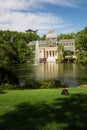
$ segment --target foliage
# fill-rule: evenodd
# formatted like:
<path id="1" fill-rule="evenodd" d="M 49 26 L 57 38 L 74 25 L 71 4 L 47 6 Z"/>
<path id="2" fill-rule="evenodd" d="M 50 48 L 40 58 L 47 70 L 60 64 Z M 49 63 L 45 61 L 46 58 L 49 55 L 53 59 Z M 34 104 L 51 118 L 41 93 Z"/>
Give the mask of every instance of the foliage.
<path id="1" fill-rule="evenodd" d="M 77 62 L 81 63 L 86 66 L 87 64 L 87 27 L 84 28 L 84 29 L 77 33 L 76 45 L 77 53 Z"/>
<path id="2" fill-rule="evenodd" d="M 63 61 L 66 62 L 73 62 L 73 57 L 72 59 L 73 53 L 73 51 L 68 50 L 64 50 L 63 55 L 63 59 L 64 57 Z"/>
<path id="3" fill-rule="evenodd" d="M 43 35 L 41 38 L 41 40 L 45 40 L 46 39 L 46 35 Z"/>
<path id="4" fill-rule="evenodd" d="M 78 32 L 76 37 L 77 37 L 76 41 L 76 45 L 78 50 L 82 50 L 87 51 L 87 27 L 84 28 L 84 29 L 79 32 Z"/>
<path id="5" fill-rule="evenodd" d="M 73 51 L 68 50 L 64 50 L 64 54 L 63 52 L 65 58 L 65 56 L 72 56 L 73 55 Z"/>
<path id="6" fill-rule="evenodd" d="M 7 89 L 8 87 L 11 88 L 8 86 L 13 84 L 14 85 L 19 85 L 19 80 L 16 74 L 9 70 L 9 69 L 2 67 L 0 67 L 0 85 L 2 85 L 3 89 L 5 89 L 7 85 Z"/>
<path id="7" fill-rule="evenodd" d="M 87 51 L 78 51 L 77 54 L 78 57 L 77 62 L 84 64 L 82 65 L 87 65 Z"/>
<path id="8" fill-rule="evenodd" d="M 58 45 L 58 62 L 62 62 L 63 60 L 63 55 L 64 49 L 63 45 Z"/>
<path id="9" fill-rule="evenodd" d="M 25 33 L 13 31 L 6 30 L 4 31 L 0 30 L 0 66 L 6 66 L 12 64 L 20 63 L 24 63 L 27 62 L 28 59 L 31 60 L 31 51 L 29 47 L 27 45 L 29 42 L 35 40 L 40 39 L 38 35 L 35 33 Z"/>
<path id="10" fill-rule="evenodd" d="M 8 66 L 6 65 L 10 64 L 10 59 L 8 55 L 8 52 L 5 46 L 4 45 L 0 45 L 0 66 Z"/>
<path id="11" fill-rule="evenodd" d="M 0 85 L 0 89 L 1 91 L 6 90 L 16 90 L 20 89 L 20 88 L 18 84 L 6 83 L 2 85 Z"/>
<path id="12" fill-rule="evenodd" d="M 75 37 L 75 33 L 71 33 L 69 34 L 60 34 L 58 37 L 58 39 L 74 39 Z"/>
<path id="13" fill-rule="evenodd" d="M 46 88 L 44 89 L 48 88 L 46 89 L 51 88 L 57 88 L 61 87 L 61 82 L 58 80 L 45 80 L 43 81 L 31 79 L 30 80 L 26 80 L 25 84 L 20 88 L 25 89 L 43 89 Z"/>

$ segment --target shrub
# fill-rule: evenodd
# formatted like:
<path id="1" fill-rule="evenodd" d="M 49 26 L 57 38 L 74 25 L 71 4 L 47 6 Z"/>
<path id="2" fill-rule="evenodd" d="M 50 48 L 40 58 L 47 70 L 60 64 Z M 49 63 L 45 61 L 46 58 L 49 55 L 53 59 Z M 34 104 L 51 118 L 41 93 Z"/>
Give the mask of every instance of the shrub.
<path id="1" fill-rule="evenodd" d="M 26 89 L 38 89 L 40 86 L 40 82 L 37 80 L 31 79 L 27 79 L 29 80 L 26 80 L 24 84 L 21 88 Z"/>
<path id="2" fill-rule="evenodd" d="M 6 90 L 6 87 L 9 88 L 7 87 L 11 88 L 15 88 L 18 84 L 19 86 L 19 80 L 16 74 L 9 70 L 9 69 L 2 67 L 0 67 L 0 85 L 2 85 L 3 89 L 5 88 Z M 13 84 L 15 87 L 12 87 Z"/>
<path id="3" fill-rule="evenodd" d="M 15 89 L 19 89 L 19 85 L 15 84 L 13 84 L 5 83 L 4 85 L 4 89 L 11 90 Z M 3 85 L 1 85 L 1 89 L 3 89 Z"/>
<path id="4" fill-rule="evenodd" d="M 46 80 L 42 81 L 33 79 L 28 79 L 30 80 L 26 80 L 24 84 L 21 88 L 26 89 L 38 89 L 51 88 L 59 88 L 61 86 L 61 82 L 58 80 Z"/>

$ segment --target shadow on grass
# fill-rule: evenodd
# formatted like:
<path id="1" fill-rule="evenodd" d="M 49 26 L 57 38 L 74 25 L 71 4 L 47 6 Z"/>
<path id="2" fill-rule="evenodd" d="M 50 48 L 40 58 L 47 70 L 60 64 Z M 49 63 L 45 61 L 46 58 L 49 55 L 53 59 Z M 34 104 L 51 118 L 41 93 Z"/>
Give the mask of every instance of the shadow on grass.
<path id="1" fill-rule="evenodd" d="M 8 93 L 4 91 L 0 91 L 0 94 L 5 94 Z"/>
<path id="2" fill-rule="evenodd" d="M 79 94 L 73 94 L 75 95 L 67 96 L 69 97 L 55 99 L 55 101 L 51 104 L 47 104 L 43 102 L 39 104 L 29 104 L 28 102 L 17 105 L 15 110 L 8 113 L 0 117 L 0 130 L 41 130 L 47 126 L 49 124 L 51 124 L 55 122 L 56 126 L 56 129 L 55 127 L 51 128 L 51 127 L 48 129 L 43 129 L 46 130 L 85 130 L 87 127 L 87 95 Z"/>

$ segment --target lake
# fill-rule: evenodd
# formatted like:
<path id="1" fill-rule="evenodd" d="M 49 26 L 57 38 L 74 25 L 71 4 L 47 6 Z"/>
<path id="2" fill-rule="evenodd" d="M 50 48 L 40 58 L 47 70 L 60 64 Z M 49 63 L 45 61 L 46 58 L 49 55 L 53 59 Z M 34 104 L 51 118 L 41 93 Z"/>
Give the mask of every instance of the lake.
<path id="1" fill-rule="evenodd" d="M 61 81 L 63 83 L 68 83 L 70 87 L 76 87 L 82 84 L 87 84 L 87 73 L 84 68 L 84 67 L 81 66 L 81 65 L 74 63 L 59 63 L 61 64 L 55 63 L 41 63 L 38 65 L 34 65 L 28 64 L 20 65 L 12 66 L 11 69 L 16 73 L 20 80 L 20 84 L 22 85 L 25 81 L 33 78 L 39 80 L 44 80 L 53 79 L 53 80 L 57 79 Z"/>

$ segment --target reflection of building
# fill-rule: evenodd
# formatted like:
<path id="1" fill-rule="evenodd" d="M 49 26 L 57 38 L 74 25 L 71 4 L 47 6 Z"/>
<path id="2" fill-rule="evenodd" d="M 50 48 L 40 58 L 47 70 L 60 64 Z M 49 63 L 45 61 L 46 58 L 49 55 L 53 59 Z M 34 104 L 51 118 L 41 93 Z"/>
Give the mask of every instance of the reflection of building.
<path id="1" fill-rule="evenodd" d="M 40 61 L 55 62 L 56 62 L 56 61 L 58 58 L 58 45 L 63 45 L 64 46 L 64 50 L 69 50 L 75 52 L 75 40 L 73 39 L 69 39 L 59 40 L 58 42 L 58 37 L 55 31 L 53 30 L 49 31 L 46 35 L 46 39 L 43 41 L 39 41 L 39 57 Z"/>
<path id="2" fill-rule="evenodd" d="M 57 79 L 58 77 L 58 64 L 54 63 L 41 63 L 38 67 L 37 65 L 35 71 L 37 79 L 43 79 L 41 80 L 46 79 L 44 80 L 53 79 Z"/>

